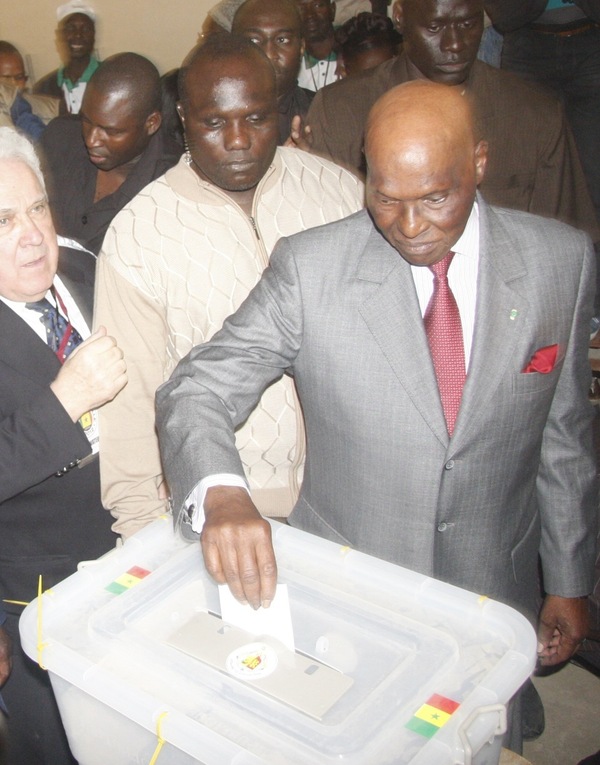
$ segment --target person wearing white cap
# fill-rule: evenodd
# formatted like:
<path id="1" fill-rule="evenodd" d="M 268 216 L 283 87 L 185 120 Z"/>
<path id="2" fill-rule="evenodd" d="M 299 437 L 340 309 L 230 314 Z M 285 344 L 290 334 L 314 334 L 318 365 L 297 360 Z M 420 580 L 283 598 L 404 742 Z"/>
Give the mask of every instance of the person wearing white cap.
<path id="1" fill-rule="evenodd" d="M 49 95 L 61 98 L 65 102 L 63 111 L 73 114 L 79 113 L 85 89 L 89 80 L 100 64 L 93 54 L 95 39 L 95 24 L 96 14 L 92 7 L 78 0 L 71 0 L 57 8 L 58 32 L 64 50 L 65 64 L 41 78 L 33 88 L 34 93 Z"/>

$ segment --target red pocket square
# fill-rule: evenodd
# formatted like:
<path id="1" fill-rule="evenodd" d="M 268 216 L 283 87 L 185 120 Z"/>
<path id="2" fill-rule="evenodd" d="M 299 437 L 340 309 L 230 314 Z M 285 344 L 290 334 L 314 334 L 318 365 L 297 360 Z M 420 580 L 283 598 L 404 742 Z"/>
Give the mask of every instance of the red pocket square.
<path id="1" fill-rule="evenodd" d="M 554 344 L 539 349 L 534 353 L 529 362 L 522 371 L 525 373 L 531 373 L 535 372 L 543 374 L 551 373 L 555 365 L 558 353 L 558 345 Z"/>

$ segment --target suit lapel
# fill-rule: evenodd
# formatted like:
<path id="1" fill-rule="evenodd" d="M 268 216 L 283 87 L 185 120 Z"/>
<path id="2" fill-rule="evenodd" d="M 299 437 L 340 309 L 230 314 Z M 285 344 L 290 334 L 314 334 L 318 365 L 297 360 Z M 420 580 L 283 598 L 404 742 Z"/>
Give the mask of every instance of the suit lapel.
<path id="1" fill-rule="evenodd" d="M 498 220 L 493 211 L 479 198 L 480 234 L 480 245 L 476 315 L 470 363 L 460 408 L 453 436 L 453 443 L 457 443 L 478 425 L 480 412 L 491 406 L 497 388 L 514 356 L 515 348 L 529 308 L 528 299 L 516 289 L 516 284 L 527 272 L 526 265 L 510 236 Z"/>
<path id="2" fill-rule="evenodd" d="M 448 435 L 428 345 L 410 267 L 373 227 L 366 246 L 357 274 L 359 279 L 378 283 L 379 286 L 360 308 L 360 313 L 389 363 L 395 375 L 421 416 L 441 443 L 448 445 Z"/>
<path id="3" fill-rule="evenodd" d="M 78 307 L 88 327 L 92 328 L 92 313 L 95 267 L 96 259 L 92 254 L 84 250 L 80 251 L 61 246 L 60 250 L 58 272 Z"/>
<path id="4" fill-rule="evenodd" d="M 54 380 L 60 368 L 60 363 L 54 353 L 27 324 L 5 304 L 0 300 L 0 359 L 4 363 L 42 386 L 46 386 Z M 95 257 L 86 251 L 79 251 L 61 247 L 59 258 L 59 273 L 87 323 L 91 328 Z"/>
<path id="5" fill-rule="evenodd" d="M 28 325 L 7 306 L 0 300 L 0 357 L 4 363 L 23 375 L 43 386 L 47 385 L 54 380 L 60 368 L 60 363 L 54 353 L 36 334 Z"/>
<path id="6" fill-rule="evenodd" d="M 480 244 L 476 315 L 469 371 L 452 440 L 454 445 L 478 425 L 478 413 L 491 405 L 496 389 L 512 360 L 521 329 L 526 318 L 529 306 L 527 298 L 516 289 L 516 284 L 527 272 L 526 264 L 516 249 L 510 235 L 498 220 L 494 212 L 479 197 Z M 373 227 L 357 273 L 359 279 L 379 283 L 378 287 L 360 309 L 363 318 L 411 401 L 440 442 L 447 446 L 449 441 L 438 389 L 410 267 Z"/>

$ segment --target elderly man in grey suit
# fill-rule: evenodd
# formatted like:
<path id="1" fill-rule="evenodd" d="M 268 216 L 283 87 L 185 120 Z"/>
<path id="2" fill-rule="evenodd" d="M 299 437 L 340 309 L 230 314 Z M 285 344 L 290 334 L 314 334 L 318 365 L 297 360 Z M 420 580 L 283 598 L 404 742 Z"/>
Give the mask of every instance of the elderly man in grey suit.
<path id="1" fill-rule="evenodd" d="M 568 659 L 586 632 L 586 597 L 593 587 L 595 471 L 590 434 L 592 411 L 586 396 L 589 379 L 587 345 L 594 287 L 594 251 L 587 235 L 558 222 L 486 205 L 476 190 L 485 170 L 487 145 L 476 141 L 470 106 L 457 89 L 418 80 L 388 91 L 372 109 L 366 134 L 368 211 L 280 241 L 258 286 L 209 344 L 194 349 L 158 393 L 158 424 L 165 467 L 179 523 L 200 533 L 206 565 L 218 582 L 228 582 L 235 596 L 256 606 L 268 604 L 274 593 L 276 566 L 267 525 L 258 515 L 245 488 L 233 437 L 234 427 L 246 417 L 264 388 L 284 373 L 293 374 L 305 416 L 308 451 L 303 487 L 290 524 L 516 606 L 534 619 L 538 605 L 537 560 L 541 556 L 545 597 L 539 616 L 539 655 L 541 664 L 552 665 Z M 434 269 L 451 259 L 447 280 Z"/>

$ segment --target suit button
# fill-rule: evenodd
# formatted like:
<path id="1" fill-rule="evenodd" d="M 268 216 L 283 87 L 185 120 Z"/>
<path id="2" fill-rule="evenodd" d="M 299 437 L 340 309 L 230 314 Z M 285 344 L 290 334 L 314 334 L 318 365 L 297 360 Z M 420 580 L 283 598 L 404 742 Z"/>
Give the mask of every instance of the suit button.
<path id="1" fill-rule="evenodd" d="M 445 465 L 445 469 L 448 470 L 450 470 L 454 468 L 455 464 L 454 460 L 449 460 Z"/>
<path id="2" fill-rule="evenodd" d="M 438 524 L 437 529 L 439 532 L 443 532 L 447 530 L 448 526 L 449 525 L 445 522 L 442 522 Z"/>
<path id="3" fill-rule="evenodd" d="M 87 224 L 88 220 L 88 219 L 87 215 L 83 215 L 81 219 L 81 220 L 84 225 Z"/>

